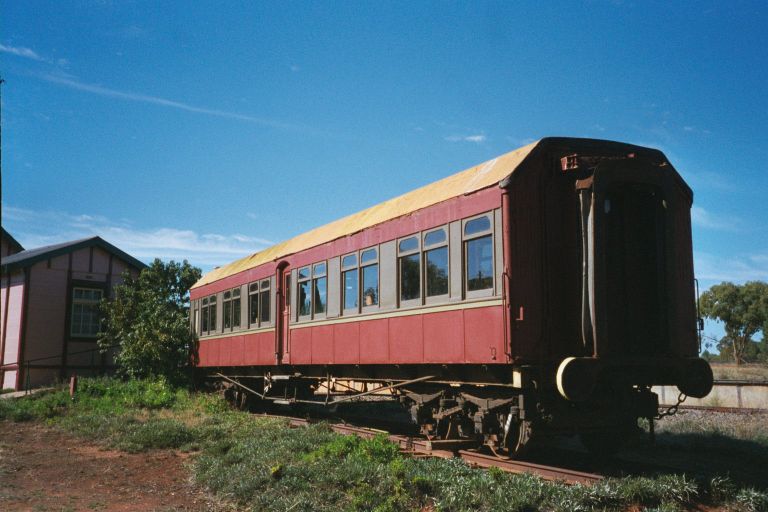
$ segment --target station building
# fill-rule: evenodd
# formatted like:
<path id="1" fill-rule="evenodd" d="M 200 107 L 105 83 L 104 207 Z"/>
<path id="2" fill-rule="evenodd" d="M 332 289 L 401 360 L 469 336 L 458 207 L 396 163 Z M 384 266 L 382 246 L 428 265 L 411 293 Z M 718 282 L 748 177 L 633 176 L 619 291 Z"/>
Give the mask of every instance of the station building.
<path id="1" fill-rule="evenodd" d="M 110 370 L 112 366 L 111 356 L 98 352 L 96 342 L 101 320 L 99 305 L 102 298 L 111 297 L 114 286 L 121 283 L 124 270 L 137 275 L 146 265 L 98 236 L 26 250 L 4 229 L 2 229 L 1 263 L 0 328 L 0 388 L 19 390 L 48 384 L 58 379 L 66 379 L 73 373 L 80 375 L 91 375 Z"/>

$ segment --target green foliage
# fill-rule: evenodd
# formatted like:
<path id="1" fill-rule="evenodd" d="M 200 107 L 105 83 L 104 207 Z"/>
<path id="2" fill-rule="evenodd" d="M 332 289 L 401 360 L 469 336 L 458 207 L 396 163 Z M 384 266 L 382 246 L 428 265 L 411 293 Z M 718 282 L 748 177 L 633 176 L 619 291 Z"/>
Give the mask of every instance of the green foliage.
<path id="1" fill-rule="evenodd" d="M 36 420 L 45 420 L 56 417 L 62 414 L 66 411 L 70 403 L 70 399 L 66 391 L 60 390 L 27 397 L 23 397 L 8 399 L 0 399 L 0 420 L 9 420 L 18 422 Z"/>
<path id="2" fill-rule="evenodd" d="M 768 493 L 758 491 L 754 489 L 749 488 L 747 489 L 742 489 L 737 492 L 733 500 L 736 510 L 747 512 L 764 512 L 768 511 Z"/>
<path id="3" fill-rule="evenodd" d="M 116 362 L 122 374 L 134 378 L 166 376 L 173 384 L 188 381 L 195 352 L 196 337 L 189 324 L 189 288 L 201 277 L 201 271 L 186 261 L 180 264 L 173 261 L 166 264 L 156 259 L 134 279 L 127 271 L 123 276 L 123 283 L 115 288 L 114 300 L 102 302 L 102 308 L 105 318 L 105 327 L 99 338 L 99 344 L 104 350 L 115 345 L 119 346 Z"/>
<path id="4" fill-rule="evenodd" d="M 395 445 L 382 436 L 366 439 L 335 434 L 326 424 L 313 424 L 305 428 L 288 428 L 285 420 L 260 417 L 229 409 L 222 399 L 175 388 L 163 379 L 146 381 L 107 379 L 83 379 L 74 402 L 63 389 L 46 395 L 0 401 L 0 419 L 40 419 L 107 446 L 131 452 L 167 448 L 196 451 L 191 467 L 196 481 L 240 510 L 347 511 L 401 512 L 414 510 L 457 511 L 559 511 L 648 510 L 671 511 L 692 509 L 698 503 L 742 511 L 766 511 L 768 496 L 764 491 L 740 487 L 727 478 L 717 478 L 701 483 L 683 475 L 607 479 L 590 486 L 572 485 L 546 481 L 531 475 L 512 475 L 493 468 L 487 471 L 472 469 L 460 460 L 404 458 Z"/>
<path id="5" fill-rule="evenodd" d="M 762 330 L 765 339 L 765 328 L 768 324 L 768 283 L 757 281 L 752 281 L 741 285 L 725 282 L 713 286 L 702 294 L 700 301 L 701 311 L 706 317 L 723 322 L 726 335 L 716 343 L 722 355 L 730 355 L 737 364 L 755 360 L 764 359 L 768 354 L 761 355 L 761 346 L 755 343 L 754 336 Z M 763 349 L 766 343 L 762 343 Z"/>
<path id="6" fill-rule="evenodd" d="M 309 454 L 309 458 L 314 460 L 326 458 L 335 459 L 344 459 L 350 457 L 373 463 L 382 463 L 386 464 L 391 462 L 399 457 L 399 449 L 394 443 L 390 442 L 384 434 L 380 434 L 371 439 L 365 439 L 355 436 L 340 436 L 323 445 L 316 450 Z"/>

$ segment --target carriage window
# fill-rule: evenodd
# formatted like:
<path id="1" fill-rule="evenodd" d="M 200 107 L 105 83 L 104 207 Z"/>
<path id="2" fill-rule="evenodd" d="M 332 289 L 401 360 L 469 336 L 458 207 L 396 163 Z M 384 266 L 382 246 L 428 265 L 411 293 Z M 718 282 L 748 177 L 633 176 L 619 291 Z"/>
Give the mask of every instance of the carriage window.
<path id="1" fill-rule="evenodd" d="M 313 315 L 324 314 L 326 310 L 327 300 L 327 288 L 326 267 L 326 263 L 319 263 L 314 265 L 313 270 L 313 305 L 314 303 Z"/>
<path id="2" fill-rule="evenodd" d="M 361 264 L 365 264 L 377 261 L 377 250 L 372 248 L 365 250 L 361 253 Z"/>
<path id="3" fill-rule="evenodd" d="M 493 272 L 492 237 L 489 235 L 466 242 L 467 291 L 473 291 L 493 288 Z"/>
<path id="4" fill-rule="evenodd" d="M 439 229 L 437 230 L 431 231 L 425 234 L 424 240 L 424 244 L 426 248 L 433 246 L 439 245 L 446 242 L 446 236 L 445 229 Z"/>
<path id="5" fill-rule="evenodd" d="M 231 296 L 231 292 L 228 291 L 223 294 L 223 329 L 231 329 L 232 311 Z"/>
<path id="6" fill-rule="evenodd" d="M 240 296 L 241 292 L 240 288 L 232 290 L 232 324 L 233 328 L 239 328 L 241 323 L 241 300 Z"/>
<path id="7" fill-rule="evenodd" d="M 464 230 L 464 259 L 466 282 L 466 292 L 479 292 L 485 290 L 493 290 L 493 246 L 490 215 L 483 216 L 465 221 Z"/>
<path id="8" fill-rule="evenodd" d="M 447 238 L 445 229 L 438 229 L 425 234 L 424 239 L 424 262 L 426 274 L 426 280 L 425 284 L 427 297 L 443 296 L 448 294 L 448 253 Z"/>
<path id="9" fill-rule="evenodd" d="M 400 284 L 400 301 L 404 302 L 419 299 L 421 295 L 421 279 L 419 245 L 419 241 L 418 237 L 410 237 L 400 241 L 398 245 L 399 256 L 398 260 Z"/>
<path id="10" fill-rule="evenodd" d="M 258 326 L 259 314 L 259 296 L 258 283 L 251 283 L 249 286 L 249 326 L 251 327 Z"/>
<path id="11" fill-rule="evenodd" d="M 260 313 L 259 315 L 260 319 L 260 324 L 263 325 L 270 322 L 270 305 L 271 300 L 270 295 L 270 279 L 265 279 L 260 282 L 259 291 L 260 299 L 259 297 Z"/>
<path id="12" fill-rule="evenodd" d="M 358 279 L 357 254 L 351 254 L 343 257 L 341 261 L 342 279 L 342 300 L 343 308 L 345 313 L 352 313 L 357 312 L 359 303 L 358 299 L 359 295 Z"/>
<path id="13" fill-rule="evenodd" d="M 420 267 L 419 254 L 415 254 L 406 256 L 400 258 L 400 276 L 401 300 L 406 301 L 420 298 Z"/>
<path id="14" fill-rule="evenodd" d="M 216 303 L 217 301 L 217 297 L 218 296 L 214 295 L 209 298 L 209 332 L 214 332 L 217 328 L 217 307 Z"/>
<path id="15" fill-rule="evenodd" d="M 207 334 L 208 330 L 208 298 L 203 298 L 202 301 L 201 316 L 200 335 Z"/>
<path id="16" fill-rule="evenodd" d="M 361 292 L 361 301 L 363 308 L 375 306 L 379 305 L 379 287 L 378 256 L 377 249 L 373 248 L 362 251 L 360 259 L 361 263 L 361 277 L 362 281 Z"/>
<path id="17" fill-rule="evenodd" d="M 306 267 L 299 270 L 298 275 L 298 317 L 309 317 L 311 314 L 311 300 L 312 302 L 311 290 L 310 267 Z"/>
<path id="18" fill-rule="evenodd" d="M 419 246 L 417 237 L 410 237 L 399 242 L 399 249 L 400 253 L 412 251 L 417 250 Z"/>
<path id="19" fill-rule="evenodd" d="M 464 235 L 469 236 L 477 234 L 481 234 L 490 231 L 491 225 L 490 220 L 488 216 L 485 216 L 473 219 L 466 222 L 464 229 Z"/>

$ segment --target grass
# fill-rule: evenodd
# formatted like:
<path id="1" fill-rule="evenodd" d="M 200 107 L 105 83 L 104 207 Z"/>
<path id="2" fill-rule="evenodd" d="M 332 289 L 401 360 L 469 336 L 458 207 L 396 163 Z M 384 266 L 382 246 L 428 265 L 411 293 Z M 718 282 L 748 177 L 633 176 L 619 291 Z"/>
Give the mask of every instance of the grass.
<path id="1" fill-rule="evenodd" d="M 459 460 L 403 458 L 394 444 L 381 437 L 366 440 L 334 434 L 325 423 L 292 430 L 283 420 L 254 416 L 230 410 L 222 400 L 211 396 L 174 389 L 162 381 L 121 381 L 106 379 L 83 379 L 74 402 L 63 389 L 39 396 L 0 401 L 0 420 L 44 422 L 113 448 L 134 452 L 170 448 L 195 452 L 190 468 L 196 482 L 240 510 L 343 511 L 367 511 L 388 512 L 416 510 L 464 511 L 601 510 L 687 510 L 697 503 L 746 511 L 768 510 L 768 493 L 740 485 L 726 476 L 703 480 L 677 474 L 609 479 L 592 486 L 570 486 L 529 475 L 512 475 L 496 470 L 473 470 Z M 689 427 L 679 424 L 680 432 Z"/>
<path id="2" fill-rule="evenodd" d="M 768 414 L 763 413 L 743 414 L 737 416 L 733 414 L 705 411 L 682 411 L 675 415 L 668 417 L 657 423 L 657 433 L 661 435 L 694 436 L 700 437 L 712 446 L 720 440 L 728 442 L 735 441 L 744 441 L 756 444 L 768 450 Z M 732 444 L 726 448 L 732 449 Z"/>
<path id="3" fill-rule="evenodd" d="M 737 380 L 764 381 L 768 382 L 768 365 L 762 364 L 746 364 L 738 366 L 734 364 L 726 363 L 710 363 L 712 368 L 715 379 L 724 380 Z"/>

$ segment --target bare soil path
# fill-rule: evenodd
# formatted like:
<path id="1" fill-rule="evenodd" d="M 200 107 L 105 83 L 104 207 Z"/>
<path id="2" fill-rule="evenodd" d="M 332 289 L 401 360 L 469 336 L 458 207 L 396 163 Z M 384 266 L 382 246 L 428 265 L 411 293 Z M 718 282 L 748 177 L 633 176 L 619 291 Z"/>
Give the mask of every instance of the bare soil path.
<path id="1" fill-rule="evenodd" d="M 168 450 L 134 454 L 102 449 L 58 430 L 30 422 L 20 423 L 0 421 L 0 510 L 7 511 L 155 511 L 203 511 L 217 508 L 205 493 L 191 484 L 188 471 L 184 467 L 187 455 Z"/>

